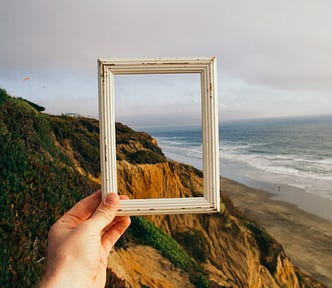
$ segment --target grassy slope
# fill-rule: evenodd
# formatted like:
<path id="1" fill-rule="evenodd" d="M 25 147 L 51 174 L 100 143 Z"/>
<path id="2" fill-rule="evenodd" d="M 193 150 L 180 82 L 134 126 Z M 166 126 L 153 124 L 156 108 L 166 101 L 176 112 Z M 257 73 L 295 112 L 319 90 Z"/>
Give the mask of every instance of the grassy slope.
<path id="1" fill-rule="evenodd" d="M 36 284 L 45 266 L 46 236 L 51 224 L 70 207 L 81 198 L 97 188 L 95 184 L 91 182 L 86 178 L 77 173 L 71 160 L 56 147 L 51 136 L 51 119 L 46 115 L 41 114 L 26 102 L 22 100 L 9 97 L 4 90 L 0 90 L 0 180 L 0 213 L 1 217 L 0 228 L 0 239 L 2 255 L 0 262 L 1 287 L 30 287 Z"/>
<path id="2" fill-rule="evenodd" d="M 0 262 L 1 287 L 29 287 L 34 286 L 45 269 L 46 239 L 49 228 L 60 215 L 80 199 L 97 189 L 98 185 L 90 180 L 89 175 L 99 178 L 99 134 L 98 121 L 91 119 L 51 116 L 39 113 L 39 109 L 24 100 L 10 97 L 5 90 L 0 89 L 0 220 L 0 248 L 2 255 Z M 177 266 L 191 275 L 191 281 L 198 287 L 210 287 L 211 285 L 205 276 L 198 263 L 206 261 L 208 251 L 204 251 L 198 246 L 194 249 L 189 243 L 200 238 L 195 232 L 178 236 L 176 241 L 145 218 L 136 217 L 125 238 L 129 241 L 147 244 L 159 250 L 161 254 Z M 134 164 L 141 163 L 155 163 L 167 161 L 159 147 L 153 144 L 152 138 L 146 133 L 136 132 L 124 125 L 117 124 L 117 158 Z M 261 262 L 271 270 L 275 268 L 274 255 L 281 248 L 262 230 L 250 222 L 244 221 L 252 231 L 262 251 Z M 124 282 L 113 275 L 109 275 L 108 287 L 124 287 Z M 224 199 L 229 213 L 235 215 L 232 205 L 227 205 L 228 200 Z M 87 175 L 78 172 L 77 166 L 83 168 Z"/>
<path id="3" fill-rule="evenodd" d="M 49 116 L 38 112 L 35 108 L 22 99 L 16 99 L 9 96 L 4 89 L 0 89 L 0 212 L 1 219 L 0 226 L 0 248 L 2 252 L 0 263 L 1 287 L 30 287 L 36 285 L 45 268 L 45 261 L 48 230 L 55 220 L 80 199 L 97 189 L 98 185 L 79 173 L 73 160 L 78 161 L 80 166 L 94 177 L 98 177 L 99 171 L 99 133 L 98 122 L 91 119 Z M 128 236 L 133 241 L 141 242 L 153 246 L 170 259 L 179 267 L 198 275 L 191 280 L 195 283 L 201 283 L 201 287 L 207 287 L 206 280 L 192 258 L 171 238 L 144 218 L 137 217 L 133 220 L 133 224 Z M 127 160 L 132 163 L 139 163 L 162 162 L 167 160 L 158 146 L 151 145 L 152 138 L 146 133 L 137 133 L 123 125 L 117 123 L 117 136 L 120 144 L 118 150 L 118 158 Z M 109 275 L 108 287 L 121 287 L 124 283 L 114 275 Z M 71 147 L 72 158 L 68 156 L 70 151 L 65 147 Z M 172 247 L 173 254 L 166 253 Z M 139 237 L 140 233 L 144 234 L 145 238 Z"/>

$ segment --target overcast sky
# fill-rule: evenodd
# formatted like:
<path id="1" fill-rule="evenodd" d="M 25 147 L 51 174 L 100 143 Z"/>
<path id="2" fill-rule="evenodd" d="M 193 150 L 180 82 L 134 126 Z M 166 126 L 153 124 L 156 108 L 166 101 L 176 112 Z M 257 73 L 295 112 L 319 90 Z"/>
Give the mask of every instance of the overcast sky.
<path id="1" fill-rule="evenodd" d="M 36 0 L 1 0 L 0 19 L 0 86 L 14 96 L 26 98 L 46 107 L 46 112 L 57 114 L 71 112 L 98 117 L 97 58 L 140 57 L 216 56 L 218 60 L 218 87 L 220 118 L 228 119 L 326 114 L 332 114 L 332 1 L 328 0 L 214 0 L 169 0 L 165 1 L 147 0 L 95 0 L 58 0 L 54 1 Z M 186 119 L 195 119 L 197 112 L 196 106 L 189 104 L 197 101 L 181 95 L 189 102 L 178 109 L 178 105 L 171 101 L 163 103 L 167 90 L 160 79 L 151 80 L 162 95 L 157 97 L 144 96 L 147 104 L 155 105 L 149 121 L 153 121 L 154 117 L 161 119 L 169 114 L 174 118 L 186 115 Z M 182 95 L 195 95 L 197 89 L 187 83 L 194 83 L 196 79 L 183 79 L 179 81 L 167 78 Z M 130 115 L 133 122 L 138 110 L 136 104 L 118 100 L 118 107 L 123 115 Z M 118 91 L 141 90 L 147 85 L 126 79 L 119 82 Z"/>

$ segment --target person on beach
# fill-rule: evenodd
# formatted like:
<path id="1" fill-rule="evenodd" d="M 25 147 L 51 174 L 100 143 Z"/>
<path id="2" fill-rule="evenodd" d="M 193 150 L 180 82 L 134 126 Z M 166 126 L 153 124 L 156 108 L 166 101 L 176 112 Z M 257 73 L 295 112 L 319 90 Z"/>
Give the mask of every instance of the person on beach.
<path id="1" fill-rule="evenodd" d="M 101 203 L 101 191 L 98 191 L 79 202 L 60 218 L 51 228 L 48 237 L 48 265 L 46 273 L 39 287 L 44 288 L 71 287 L 69 288 L 84 287 L 104 287 L 106 282 L 107 257 L 115 243 L 130 225 L 130 218 L 127 216 L 116 216 L 119 206 L 119 199 L 129 199 L 125 196 L 119 196 L 114 193 L 109 193 Z"/>

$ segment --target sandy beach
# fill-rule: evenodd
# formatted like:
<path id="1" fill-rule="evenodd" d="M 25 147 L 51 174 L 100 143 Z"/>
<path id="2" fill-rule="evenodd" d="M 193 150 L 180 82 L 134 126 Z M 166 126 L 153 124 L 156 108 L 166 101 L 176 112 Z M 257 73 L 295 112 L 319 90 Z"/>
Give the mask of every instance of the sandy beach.
<path id="1" fill-rule="evenodd" d="M 291 260 L 294 265 L 299 267 L 305 272 L 320 281 L 328 287 L 332 287 L 332 222 L 311 213 L 305 211 L 303 207 L 310 207 L 313 203 L 302 203 L 301 209 L 293 204 L 286 202 L 288 199 L 278 195 L 278 201 L 275 194 L 261 190 L 251 188 L 228 179 L 222 178 L 221 184 L 223 192 L 232 199 L 234 205 L 248 217 L 261 225 L 276 239 L 282 244 L 287 255 Z M 300 197 L 290 189 L 285 195 L 290 198 Z M 310 201 L 311 198 L 306 200 L 304 196 L 302 202 Z M 313 207 L 318 211 L 320 207 Z"/>

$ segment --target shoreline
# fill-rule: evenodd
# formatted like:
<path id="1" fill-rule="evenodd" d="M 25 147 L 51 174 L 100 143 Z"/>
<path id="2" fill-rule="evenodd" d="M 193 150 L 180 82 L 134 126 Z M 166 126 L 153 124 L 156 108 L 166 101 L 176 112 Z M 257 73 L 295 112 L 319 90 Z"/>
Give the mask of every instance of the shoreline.
<path id="1" fill-rule="evenodd" d="M 254 170 L 254 168 L 236 163 L 225 161 L 220 161 L 220 169 L 221 173 L 220 177 L 224 177 L 237 182 L 240 184 L 256 189 L 265 191 L 270 194 L 273 199 L 283 201 L 295 205 L 300 209 L 329 221 L 332 222 L 332 200 L 313 193 L 308 192 L 304 189 L 280 182 L 270 182 L 253 178 L 259 171 Z M 163 147 L 162 149 L 165 153 L 167 158 L 178 162 L 188 164 L 202 171 L 202 163 L 201 159 L 197 159 L 176 154 L 169 151 Z"/>
<path id="2" fill-rule="evenodd" d="M 311 193 L 302 188 L 282 183 L 282 177 L 264 177 L 259 180 L 261 171 L 245 163 L 230 161 L 220 161 L 221 179 L 221 191 L 230 198 L 236 208 L 242 212 L 245 216 L 257 223 L 279 242 L 294 266 L 298 266 L 301 270 L 328 287 L 332 286 L 332 199 L 324 197 L 317 186 Z M 166 157 L 181 163 L 186 163 L 202 170 L 202 163 L 201 159 L 179 154 L 162 147 Z M 270 180 L 262 180 L 265 178 Z"/>
<path id="3" fill-rule="evenodd" d="M 293 186 L 287 184 L 279 183 L 271 183 L 258 180 L 228 172 L 226 175 L 220 176 L 234 181 L 238 183 L 254 189 L 261 190 L 269 194 L 271 199 L 291 204 L 304 211 L 329 221 L 332 223 L 332 201 L 326 198 L 324 198 L 318 195 L 312 194 L 303 189 Z"/>
<path id="4" fill-rule="evenodd" d="M 221 173 L 221 177 L 225 177 L 252 188 L 265 191 L 271 194 L 273 199 L 283 201 L 292 204 L 305 211 L 330 221 L 332 223 L 332 200 L 322 196 L 317 193 L 312 193 L 302 188 L 297 187 L 293 185 L 282 182 L 282 178 L 277 175 L 269 180 L 260 180 L 260 171 L 249 165 L 244 163 L 238 164 L 240 163 L 225 161 L 220 161 Z"/>
<path id="5" fill-rule="evenodd" d="M 297 205 L 284 200 L 282 196 L 262 189 L 254 188 L 227 178 L 221 177 L 221 191 L 232 200 L 235 207 L 239 210 L 246 216 L 259 224 L 283 246 L 286 254 L 294 265 L 299 267 L 305 272 L 328 286 L 332 284 L 332 222 L 313 213 L 308 212 Z M 296 193 L 287 191 L 288 186 L 282 187 L 282 184 L 280 190 L 284 190 L 291 196 L 297 197 Z M 307 199 L 302 200 L 307 202 Z"/>

